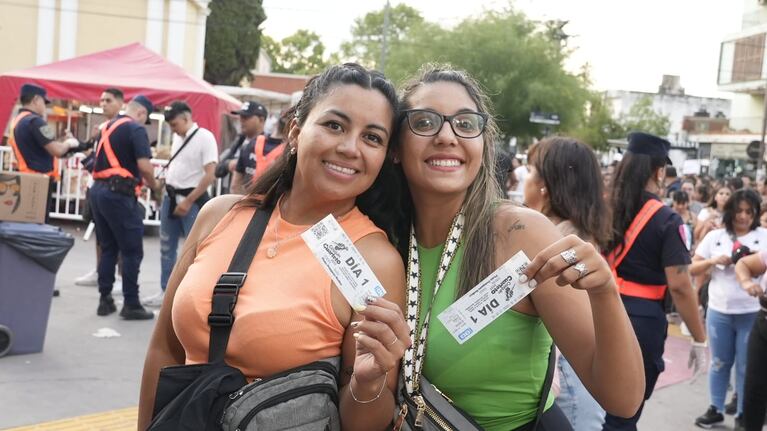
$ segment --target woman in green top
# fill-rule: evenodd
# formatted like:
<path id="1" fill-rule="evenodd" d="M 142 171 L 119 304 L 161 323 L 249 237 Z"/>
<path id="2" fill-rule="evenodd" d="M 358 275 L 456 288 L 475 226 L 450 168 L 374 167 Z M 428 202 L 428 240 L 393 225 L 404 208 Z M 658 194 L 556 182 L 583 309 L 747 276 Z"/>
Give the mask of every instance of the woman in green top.
<path id="1" fill-rule="evenodd" d="M 430 382 L 485 429 L 507 431 L 526 427 L 535 420 L 552 339 L 598 402 L 611 414 L 631 417 L 638 409 L 645 388 L 641 353 L 608 265 L 592 245 L 573 235 L 562 238 L 553 224 L 543 215 L 502 200 L 492 169 L 495 165 L 494 142 L 498 134 L 486 98 L 475 81 L 464 72 L 445 66 L 424 65 L 418 77 L 405 86 L 402 95 L 401 147 L 397 156 L 407 182 L 404 229 L 413 227 L 409 248 L 407 229 L 399 233 L 401 249 L 410 264 L 409 290 L 421 289 L 420 301 L 409 301 L 407 314 L 420 316 L 413 334 L 414 348 L 404 359 L 406 388 L 410 394 L 419 369 Z M 463 344 L 458 344 L 437 317 L 442 311 L 521 250 L 532 260 L 518 280 L 536 287 L 533 292 Z M 425 343 L 418 339 L 425 321 L 428 329 Z M 549 395 L 544 408 L 548 410 L 553 402 Z M 406 371 L 415 364 L 413 377 Z"/>

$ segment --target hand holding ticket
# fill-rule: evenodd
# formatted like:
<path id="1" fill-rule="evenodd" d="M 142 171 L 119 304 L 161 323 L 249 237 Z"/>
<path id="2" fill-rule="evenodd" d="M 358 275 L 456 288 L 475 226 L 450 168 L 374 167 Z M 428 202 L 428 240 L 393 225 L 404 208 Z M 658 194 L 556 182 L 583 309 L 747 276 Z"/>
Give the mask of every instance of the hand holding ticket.
<path id="1" fill-rule="evenodd" d="M 333 215 L 331 214 L 320 221 L 305 232 L 301 236 L 317 259 L 352 307 L 364 306 L 366 298 L 383 296 L 386 292 L 379 280 Z"/>
<path id="2" fill-rule="evenodd" d="M 461 345 L 529 294 L 535 288 L 526 283 L 518 283 L 519 276 L 531 261 L 521 250 L 477 285 L 442 312 L 437 317 L 456 340 Z"/>

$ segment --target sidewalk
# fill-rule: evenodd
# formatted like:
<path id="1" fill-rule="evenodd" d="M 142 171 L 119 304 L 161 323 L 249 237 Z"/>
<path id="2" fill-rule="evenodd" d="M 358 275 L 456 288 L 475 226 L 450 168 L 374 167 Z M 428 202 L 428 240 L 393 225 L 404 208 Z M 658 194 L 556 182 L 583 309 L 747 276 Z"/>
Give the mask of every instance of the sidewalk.
<path id="1" fill-rule="evenodd" d="M 82 233 L 74 230 L 81 225 L 73 223 L 59 223 L 76 237 L 76 242 L 59 272 L 56 283 L 62 294 L 53 300 L 44 350 L 39 354 L 7 356 L 0 359 L 0 430 L 17 427 L 14 431 L 43 430 L 81 430 L 134 431 L 140 381 L 146 349 L 155 321 L 124 321 L 116 313 L 107 317 L 98 317 L 95 312 L 98 298 L 98 288 L 75 286 L 74 279 L 95 267 L 94 241 L 82 242 Z M 687 351 L 679 339 L 670 339 L 666 356 L 668 373 L 662 376 L 669 385 L 656 390 L 646 406 L 639 426 L 639 430 L 658 431 L 701 430 L 693 425 L 694 418 L 703 413 L 708 406 L 707 379 L 705 375 L 692 384 L 685 380 Z M 159 236 L 144 237 L 144 258 L 140 273 L 141 296 L 148 296 L 159 292 Z M 92 335 L 101 328 L 115 329 L 122 336 L 114 338 L 97 338 Z M 733 419 L 729 415 L 720 430 L 732 429 Z"/>

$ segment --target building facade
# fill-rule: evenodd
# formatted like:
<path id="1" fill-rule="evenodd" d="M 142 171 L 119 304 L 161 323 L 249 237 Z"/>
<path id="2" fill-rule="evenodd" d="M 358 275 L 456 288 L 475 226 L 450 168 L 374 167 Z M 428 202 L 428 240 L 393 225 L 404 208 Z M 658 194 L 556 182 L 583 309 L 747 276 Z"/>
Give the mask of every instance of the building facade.
<path id="1" fill-rule="evenodd" d="M 198 77 L 203 77 L 206 25 L 210 0 L 134 0 L 124 1 L 102 0 L 16 0 L 0 3 L 0 39 L 3 43 L 3 53 L 0 57 L 0 73 L 67 59 L 135 42 L 139 42 Z"/>

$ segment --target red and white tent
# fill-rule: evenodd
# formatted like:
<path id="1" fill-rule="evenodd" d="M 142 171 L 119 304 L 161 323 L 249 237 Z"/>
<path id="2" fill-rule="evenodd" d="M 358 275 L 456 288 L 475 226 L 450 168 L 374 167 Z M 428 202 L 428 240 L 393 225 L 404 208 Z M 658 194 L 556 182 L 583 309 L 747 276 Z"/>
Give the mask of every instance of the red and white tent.
<path id="1" fill-rule="evenodd" d="M 97 103 L 103 90 L 108 87 L 115 87 L 124 91 L 127 102 L 137 94 L 145 94 L 155 105 L 164 106 L 175 100 L 184 100 L 192 109 L 195 120 L 199 125 L 212 131 L 215 136 L 220 137 L 221 115 L 237 109 L 241 106 L 238 100 L 216 89 L 204 80 L 194 77 L 181 68 L 139 43 L 124 46 L 71 59 L 11 72 L 0 75 L 0 130 L 5 130 L 22 85 L 26 83 L 32 83 L 45 87 L 49 98 Z"/>

